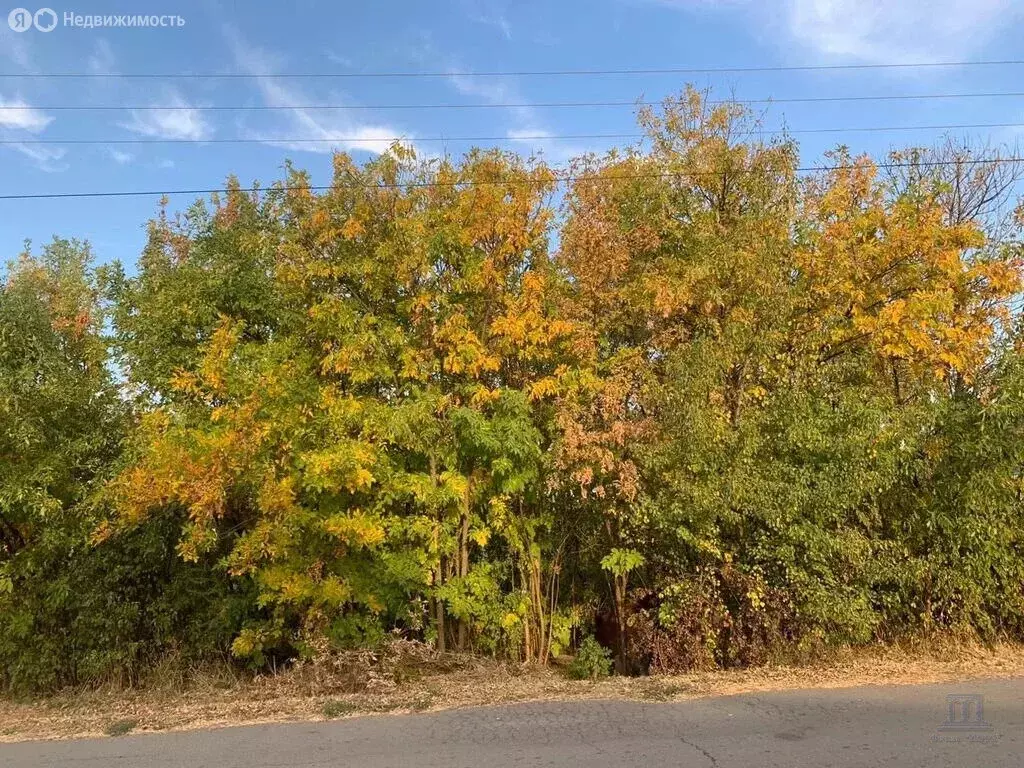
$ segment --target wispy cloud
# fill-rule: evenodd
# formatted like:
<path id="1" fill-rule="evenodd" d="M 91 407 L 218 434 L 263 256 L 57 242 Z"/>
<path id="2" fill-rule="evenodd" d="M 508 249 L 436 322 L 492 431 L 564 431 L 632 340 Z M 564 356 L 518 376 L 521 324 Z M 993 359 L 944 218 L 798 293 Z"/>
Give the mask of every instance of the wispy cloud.
<path id="1" fill-rule="evenodd" d="M 448 83 L 460 94 L 476 98 L 493 105 L 514 105 L 508 107 L 509 114 L 521 125 L 535 124 L 539 119 L 535 109 L 531 107 L 514 82 L 509 78 L 475 78 L 457 68 L 449 67 Z"/>
<path id="2" fill-rule="evenodd" d="M 257 139 L 266 143 L 297 151 L 328 153 L 337 150 L 359 150 L 377 154 L 385 153 L 401 131 L 391 125 L 362 123 L 334 115 L 317 114 L 314 110 L 299 108 L 284 110 L 284 117 L 275 128 L 246 129 L 249 138 Z M 266 104 L 279 107 L 308 103 L 308 97 L 298 88 L 285 86 L 269 78 L 259 78 L 257 83 Z M 314 141 L 297 141 L 293 139 L 311 139 Z"/>
<path id="3" fill-rule="evenodd" d="M 764 3 L 759 0 L 648 0 L 690 12 L 710 10 L 735 11 L 785 45 L 795 44 L 827 57 L 878 63 L 909 63 L 960 58 L 979 51 L 994 35 L 1022 16 L 1021 5 L 1015 0 L 921 0 L 782 0 L 777 3 Z"/>
<path id="4" fill-rule="evenodd" d="M 86 60 L 86 65 L 89 72 L 96 74 L 109 74 L 114 72 L 115 58 L 113 51 L 108 41 L 103 38 L 98 38 L 95 43 L 93 51 Z"/>
<path id="5" fill-rule="evenodd" d="M 351 58 L 340 55 L 332 50 L 328 49 L 325 53 L 326 58 L 332 63 L 345 68 L 350 68 L 354 67 L 354 62 Z"/>
<path id="6" fill-rule="evenodd" d="M 108 151 L 109 156 L 119 165 L 123 165 L 131 162 L 134 158 L 133 154 L 114 148 L 109 148 Z"/>
<path id="7" fill-rule="evenodd" d="M 878 62 L 900 61 L 909 62 L 943 59 L 965 55 L 983 46 L 998 28 L 1008 21 L 1014 10 L 1014 0 L 974 0 L 967 4 L 960 0 L 901 0 L 897 2 L 874 0 L 787 0 L 789 31 L 795 39 L 826 54 Z"/>
<path id="8" fill-rule="evenodd" d="M 462 0 L 461 5 L 467 18 L 476 23 L 495 29 L 507 40 L 512 40 L 512 27 L 505 12 L 504 3 L 496 0 Z"/>
<path id="9" fill-rule="evenodd" d="M 52 173 L 65 171 L 69 166 L 65 163 L 61 162 L 66 153 L 64 149 L 40 145 L 33 145 L 22 143 L 13 143 L 5 146 L 29 158 L 41 170 Z"/>
<path id="10" fill-rule="evenodd" d="M 499 29 L 507 40 L 512 40 L 512 29 L 511 25 L 505 17 L 501 15 L 490 17 L 484 17 L 480 19 L 481 23 L 493 26 Z"/>
<path id="11" fill-rule="evenodd" d="M 27 35 L 12 31 L 7 24 L 0 24 L 0 54 L 23 70 L 29 71 L 33 69 L 33 65 L 28 37 L 31 37 L 31 32 Z"/>
<path id="12" fill-rule="evenodd" d="M 564 162 L 593 149 L 553 138 L 556 134 L 547 127 L 537 109 L 533 107 L 511 79 L 474 78 L 470 75 L 458 70 L 452 70 L 448 78 L 449 84 L 461 94 L 482 100 L 486 103 L 497 105 L 507 105 L 503 111 L 511 118 L 512 126 L 504 131 L 507 138 L 520 148 L 542 156 L 546 160 L 553 163 Z"/>
<path id="13" fill-rule="evenodd" d="M 543 130 L 519 129 L 510 129 L 507 134 L 510 140 L 523 142 L 525 141 L 544 140 L 548 139 L 552 136 L 551 132 Z"/>
<path id="14" fill-rule="evenodd" d="M 0 127 L 38 133 L 47 127 L 55 118 L 31 106 L 21 98 L 5 99 L 0 95 Z"/>
<path id="15" fill-rule="evenodd" d="M 189 104 L 179 91 L 168 87 L 160 104 L 172 107 L 171 109 L 152 109 L 132 110 L 130 120 L 120 124 L 124 128 L 143 136 L 162 139 L 202 141 L 208 139 L 213 135 L 214 129 L 204 117 L 201 111 Z"/>
<path id="16" fill-rule="evenodd" d="M 599 151 L 603 148 L 596 146 L 588 146 L 562 139 L 554 138 L 555 134 L 548 130 L 525 129 L 512 129 L 507 132 L 508 139 L 524 149 L 541 156 L 549 163 L 564 164 L 574 159 L 592 152 Z"/>
<path id="17" fill-rule="evenodd" d="M 391 124 L 359 121 L 344 113 L 335 111 L 329 113 L 295 106 L 315 101 L 301 89 L 270 77 L 255 77 L 254 81 L 265 104 L 277 107 L 293 107 L 277 111 L 274 124 L 255 127 L 247 125 L 239 126 L 248 138 L 253 138 L 268 144 L 298 151 L 327 153 L 339 150 L 348 151 L 363 151 L 378 155 L 386 151 L 396 137 L 403 137 L 407 134 Z M 224 32 L 240 70 L 253 74 L 264 73 L 282 68 L 285 61 L 277 54 L 255 47 L 244 40 L 236 29 L 228 25 Z M 316 141 L 296 142 L 297 137 Z M 413 144 L 412 138 L 407 138 L 402 143 Z"/>
<path id="18" fill-rule="evenodd" d="M 30 159 L 40 169 L 49 172 L 65 171 L 67 165 L 60 162 L 65 155 L 64 149 L 37 144 L 24 143 L 25 134 L 38 134 L 53 122 L 53 117 L 30 105 L 20 97 L 6 99 L 0 95 L 0 134 L 6 142 L 5 147 Z"/>

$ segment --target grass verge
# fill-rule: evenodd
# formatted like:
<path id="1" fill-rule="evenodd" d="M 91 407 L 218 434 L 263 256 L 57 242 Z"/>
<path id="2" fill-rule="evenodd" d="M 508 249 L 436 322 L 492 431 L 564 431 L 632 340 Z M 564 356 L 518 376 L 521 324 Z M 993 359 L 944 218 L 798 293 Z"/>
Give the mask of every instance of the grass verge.
<path id="1" fill-rule="evenodd" d="M 359 675 L 350 666 L 304 665 L 277 675 L 243 679 L 222 670 L 189 675 L 170 683 L 131 690 L 108 688 L 69 692 L 28 703 L 0 700 L 0 742 L 40 739 L 71 738 L 276 722 L 329 720 L 367 714 L 432 711 L 460 707 L 543 700 L 624 699 L 651 701 L 680 701 L 701 697 L 775 690 L 934 683 L 997 677 L 1024 677 L 1024 644 L 987 645 L 941 643 L 839 650 L 811 663 L 637 678 L 612 677 L 594 681 L 568 680 L 560 668 L 540 668 L 469 658 L 403 657 L 387 665 L 368 663 Z"/>

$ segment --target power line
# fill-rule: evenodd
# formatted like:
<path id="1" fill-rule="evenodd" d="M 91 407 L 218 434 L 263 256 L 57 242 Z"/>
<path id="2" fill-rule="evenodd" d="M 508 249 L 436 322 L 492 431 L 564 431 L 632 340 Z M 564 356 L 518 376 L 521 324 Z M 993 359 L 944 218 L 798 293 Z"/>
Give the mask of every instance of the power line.
<path id="1" fill-rule="evenodd" d="M 628 133 L 529 134 L 496 136 L 391 136 L 369 137 L 365 136 L 297 137 L 195 138 L 55 139 L 12 139 L 0 140 L 0 145 L 136 145 L 159 144 L 369 144 L 404 142 L 511 142 L 598 139 L 646 139 L 647 133 Z M 1024 122 L 1006 123 L 938 124 L 927 125 L 828 127 L 796 129 L 769 129 L 733 132 L 734 136 L 857 133 L 904 131 L 988 129 L 1024 127 Z"/>
<path id="2" fill-rule="evenodd" d="M 1024 65 L 1024 60 L 1010 60 L 853 64 L 772 66 L 679 67 L 649 68 L 520 70 L 516 71 L 483 71 L 469 72 L 451 71 L 333 72 L 315 72 L 293 73 L 270 72 L 142 73 L 78 72 L 30 73 L 0 73 L 2 78 L 52 78 L 56 79 L 77 78 L 184 79 L 336 78 L 405 78 L 579 76 L 698 74 L 725 74 L 824 71 L 844 71 L 933 68 L 1013 66 Z"/>
<path id="3" fill-rule="evenodd" d="M 522 141 L 576 139 L 613 139 L 640 138 L 645 134 L 631 133 L 605 133 L 601 134 L 563 134 L 559 135 L 545 134 L 508 136 L 430 136 L 426 137 L 392 136 L 370 137 L 364 136 L 345 136 L 312 138 L 300 137 L 278 137 L 218 138 L 201 139 L 195 138 L 137 138 L 115 139 L 48 139 L 0 140 L 0 145 L 19 145 L 54 144 L 58 145 L 157 144 L 338 144 L 371 144 L 405 142 Z"/>
<path id="4" fill-rule="evenodd" d="M 613 181 L 681 177 L 719 177 L 721 172 L 667 172 L 611 174 L 570 174 L 567 168 L 550 168 L 557 175 L 554 180 L 534 179 L 504 179 L 444 182 L 412 181 L 405 183 L 310 185 L 279 185 L 261 189 L 234 189 L 223 187 L 194 189 L 98 192 L 85 192 L 8 194 L 0 195 L 0 200 L 92 198 L 192 195 L 238 192 L 248 194 L 264 192 L 311 191 L 327 191 L 341 189 L 361 189 L 376 190 L 426 188 L 454 188 L 472 186 L 513 185 L 546 185 L 553 182 L 564 183 L 587 181 L 609 182 Z M 951 166 L 975 166 L 989 164 L 1024 162 L 1024 155 L 998 158 L 982 158 L 955 160 L 874 163 L 873 167 L 880 170 L 906 168 L 929 168 Z M 793 169 L 795 173 L 810 173 L 855 170 L 861 166 L 851 164 L 806 166 Z"/>
<path id="5" fill-rule="evenodd" d="M 312 110 L 348 111 L 371 110 L 496 109 L 529 108 L 647 107 L 663 105 L 662 101 L 619 100 L 615 101 L 579 101 L 502 103 L 498 102 L 476 103 L 376 104 L 271 104 L 191 105 L 186 107 L 175 105 L 2 105 L 3 111 L 109 111 L 132 110 L 173 111 L 185 109 L 197 111 L 267 111 Z M 963 93 L 829 96 L 815 97 L 767 97 L 752 99 L 709 99 L 706 103 L 712 105 L 734 104 L 745 105 L 927 100 L 990 98 L 1024 98 L 1024 92 L 968 92 Z"/>

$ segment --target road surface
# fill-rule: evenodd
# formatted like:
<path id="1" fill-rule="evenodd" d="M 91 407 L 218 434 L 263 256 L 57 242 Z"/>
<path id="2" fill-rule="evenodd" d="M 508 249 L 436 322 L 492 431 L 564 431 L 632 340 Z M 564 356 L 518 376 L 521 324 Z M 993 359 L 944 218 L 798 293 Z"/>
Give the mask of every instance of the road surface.
<path id="1" fill-rule="evenodd" d="M 715 698 L 678 703 L 588 702 L 546 702 L 403 716 L 375 716 L 320 723 L 282 724 L 87 740 L 0 745 L 0 767 L 9 768 L 326 768 L 337 766 L 364 768 L 499 768 L 549 766 L 623 767 L 672 766 L 727 768 L 855 766 L 993 768 L 1024 765 L 1024 679 L 957 684 L 790 692 Z"/>

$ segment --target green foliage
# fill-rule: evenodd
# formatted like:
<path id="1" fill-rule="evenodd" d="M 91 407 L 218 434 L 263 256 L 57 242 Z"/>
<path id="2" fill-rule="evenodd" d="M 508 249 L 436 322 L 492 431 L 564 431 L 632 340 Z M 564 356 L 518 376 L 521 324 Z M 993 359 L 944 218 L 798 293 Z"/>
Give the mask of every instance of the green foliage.
<path id="1" fill-rule="evenodd" d="M 581 643 L 566 671 L 569 678 L 577 680 L 594 680 L 608 676 L 612 666 L 610 650 L 604 647 L 592 636 L 587 636 Z"/>
<path id="2" fill-rule="evenodd" d="M 137 681 L 157 659 L 175 654 L 199 659 L 225 651 L 252 603 L 244 583 L 229 584 L 221 572 L 182 562 L 175 554 L 183 517 L 169 510 L 124 536 L 94 547 L 88 541 L 107 513 L 94 492 L 116 463 L 127 426 L 125 410 L 114 385 L 102 331 L 105 316 L 87 246 L 57 239 L 36 258 L 27 253 L 12 265 L 0 290 L 0 498 L 0 684 L 19 693 L 108 680 Z"/>
<path id="3" fill-rule="evenodd" d="M 221 655 L 257 670 L 342 649 L 373 649 L 394 635 L 434 643 L 438 651 L 476 652 L 543 663 L 568 648 L 575 628 L 592 625 L 623 671 L 760 664 L 786 649 L 873 642 L 938 631 L 1024 637 L 1024 488 L 1024 336 L 1014 302 L 1022 290 L 1022 248 L 1004 198 L 965 216 L 962 195 L 920 151 L 896 154 L 906 172 L 882 178 L 872 160 L 837 150 L 834 169 L 800 180 L 796 145 L 784 137 L 764 143 L 753 115 L 689 91 L 642 115 L 646 147 L 581 158 L 562 196 L 551 168 L 511 153 L 475 150 L 458 159 L 421 159 L 399 146 L 362 166 L 337 154 L 330 188 L 312 190 L 307 175 L 288 166 L 285 180 L 264 191 L 230 189 L 173 217 L 161 208 L 136 268 L 93 267 L 88 245 L 61 239 L 12 263 L 0 284 L 0 686 L 24 692 L 108 680 L 137 681 L 162 657 L 194 662 Z M 574 661 L 587 677 L 607 673 L 609 653 L 589 638 Z M 984 162 L 968 182 L 983 200 L 999 164 Z"/>
<path id="4" fill-rule="evenodd" d="M 601 560 L 600 564 L 603 569 L 618 577 L 625 576 L 641 567 L 645 562 L 644 556 L 640 553 L 634 550 L 621 549 L 615 548 L 606 556 Z"/>
<path id="5" fill-rule="evenodd" d="M 181 520 L 159 519 L 98 547 L 87 546 L 86 530 L 64 526 L 8 564 L 13 579 L 13 591 L 0 597 L 0 681 L 17 692 L 48 691 L 71 685 L 117 682 L 127 685 L 141 681 L 150 667 L 166 656 L 195 661 L 223 657 L 245 618 L 252 613 L 252 591 L 243 584 L 231 585 L 223 574 L 207 567 L 183 562 L 174 554 Z"/>
<path id="6" fill-rule="evenodd" d="M 30 544 L 43 521 L 85 498 L 90 479 L 106 469 L 123 436 L 123 414 L 107 366 L 107 348 L 101 334 L 104 319 L 96 276 L 90 266 L 91 253 L 85 244 L 56 239 L 35 258 L 28 251 L 9 267 L 6 279 L 0 285 L 0 542 L 0 564 Z"/>

